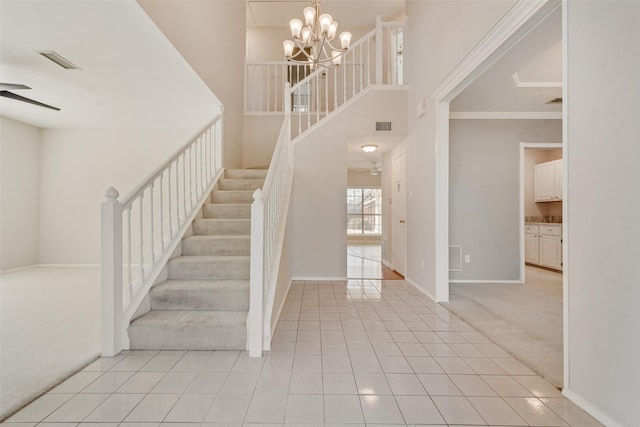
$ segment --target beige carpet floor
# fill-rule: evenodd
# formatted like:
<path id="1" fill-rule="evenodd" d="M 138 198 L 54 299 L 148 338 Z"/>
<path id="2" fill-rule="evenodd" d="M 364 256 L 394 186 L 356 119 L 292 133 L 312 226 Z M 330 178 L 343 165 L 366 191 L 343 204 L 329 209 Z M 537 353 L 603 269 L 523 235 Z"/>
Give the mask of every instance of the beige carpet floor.
<path id="1" fill-rule="evenodd" d="M 85 366 L 100 354 L 100 273 L 98 267 L 35 267 L 18 271 L 0 274 L 0 420 Z"/>
<path id="2" fill-rule="evenodd" d="M 450 302 L 442 304 L 446 307 L 555 386 L 562 387 L 563 377 L 562 274 L 534 267 L 526 266 L 526 284 L 450 284 Z"/>

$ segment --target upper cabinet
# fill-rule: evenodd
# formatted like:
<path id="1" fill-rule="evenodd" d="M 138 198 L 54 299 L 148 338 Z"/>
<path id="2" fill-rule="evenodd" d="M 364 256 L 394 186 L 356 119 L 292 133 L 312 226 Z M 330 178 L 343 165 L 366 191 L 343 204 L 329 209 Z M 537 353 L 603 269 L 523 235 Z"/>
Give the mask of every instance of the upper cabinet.
<path id="1" fill-rule="evenodd" d="M 562 159 L 552 161 L 534 165 L 534 170 L 535 178 L 534 182 L 535 190 L 535 202 L 546 202 L 561 201 L 563 194 L 562 184 L 563 166 Z"/>

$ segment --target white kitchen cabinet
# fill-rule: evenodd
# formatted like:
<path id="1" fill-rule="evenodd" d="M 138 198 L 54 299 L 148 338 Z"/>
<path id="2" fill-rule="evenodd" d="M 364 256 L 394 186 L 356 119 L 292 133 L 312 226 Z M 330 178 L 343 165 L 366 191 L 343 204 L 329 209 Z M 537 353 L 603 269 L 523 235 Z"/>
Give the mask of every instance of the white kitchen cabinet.
<path id="1" fill-rule="evenodd" d="M 533 264 L 539 264 L 539 239 L 538 235 L 539 231 L 539 225 L 525 225 L 525 262 Z"/>
<path id="2" fill-rule="evenodd" d="M 562 225 L 558 224 L 527 224 L 525 227 L 525 262 L 531 264 L 543 266 L 559 270 L 563 269 L 562 248 Z"/>
<path id="3" fill-rule="evenodd" d="M 562 159 L 552 161 L 534 165 L 534 202 L 544 202 L 561 201 L 563 193 L 562 188 L 562 173 L 563 168 Z"/>

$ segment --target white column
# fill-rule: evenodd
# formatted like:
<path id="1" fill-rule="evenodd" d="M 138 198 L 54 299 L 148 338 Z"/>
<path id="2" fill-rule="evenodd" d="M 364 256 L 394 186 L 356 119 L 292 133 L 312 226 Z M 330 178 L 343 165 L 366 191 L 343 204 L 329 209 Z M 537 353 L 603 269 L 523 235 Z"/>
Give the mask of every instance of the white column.
<path id="1" fill-rule="evenodd" d="M 249 353 L 249 357 L 261 357 L 263 348 L 263 339 L 262 328 L 263 316 L 264 270 L 264 195 L 261 189 L 258 189 L 253 193 L 254 201 L 251 208 L 251 242 L 250 265 L 250 305 L 247 326 L 248 330 L 247 339 L 247 345 Z"/>
<path id="2" fill-rule="evenodd" d="M 123 258 L 122 249 L 122 205 L 117 199 L 119 195 L 118 191 L 111 186 L 105 193 L 106 200 L 101 204 L 101 269 L 102 303 L 102 357 L 112 357 L 119 353 L 122 349 L 123 320 L 122 315 L 122 262 Z"/>

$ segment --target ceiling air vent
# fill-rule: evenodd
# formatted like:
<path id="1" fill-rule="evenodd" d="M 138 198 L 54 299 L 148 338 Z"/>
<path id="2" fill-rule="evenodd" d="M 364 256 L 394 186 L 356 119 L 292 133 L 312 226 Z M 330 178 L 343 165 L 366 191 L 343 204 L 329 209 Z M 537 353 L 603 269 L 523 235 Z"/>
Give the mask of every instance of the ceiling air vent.
<path id="1" fill-rule="evenodd" d="M 545 103 L 546 104 L 562 104 L 563 102 L 563 98 L 559 97 L 560 98 L 555 98 Z"/>
<path id="2" fill-rule="evenodd" d="M 80 70 L 80 68 L 75 65 L 55 52 L 50 50 L 48 51 L 38 51 L 38 53 L 60 66 L 66 69 L 75 69 Z"/>
<path id="3" fill-rule="evenodd" d="M 391 122 L 376 122 L 376 131 L 391 131 Z"/>

